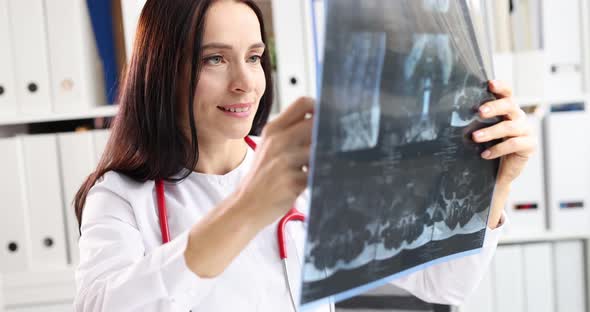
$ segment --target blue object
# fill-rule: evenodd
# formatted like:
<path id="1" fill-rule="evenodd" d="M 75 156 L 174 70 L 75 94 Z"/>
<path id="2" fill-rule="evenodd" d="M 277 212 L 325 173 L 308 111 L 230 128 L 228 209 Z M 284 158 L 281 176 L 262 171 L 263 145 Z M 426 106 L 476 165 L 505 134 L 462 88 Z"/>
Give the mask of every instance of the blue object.
<path id="1" fill-rule="evenodd" d="M 577 102 L 575 103 L 555 104 L 550 106 L 550 112 L 554 113 L 559 112 L 566 112 L 581 111 L 585 111 L 585 103 L 583 102 Z"/>
<path id="2" fill-rule="evenodd" d="M 112 14 L 112 1 L 98 0 L 87 0 L 87 4 L 99 55 L 101 59 L 103 68 L 105 90 L 108 104 L 114 104 L 118 93 L 118 71 L 115 44 L 114 32 Z"/>

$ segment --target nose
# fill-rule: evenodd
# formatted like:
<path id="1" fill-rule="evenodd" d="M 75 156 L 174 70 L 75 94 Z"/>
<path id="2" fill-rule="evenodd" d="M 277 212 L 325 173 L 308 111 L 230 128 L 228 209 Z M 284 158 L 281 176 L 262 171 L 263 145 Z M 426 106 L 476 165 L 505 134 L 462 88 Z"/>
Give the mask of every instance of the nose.
<path id="1" fill-rule="evenodd" d="M 248 64 L 242 63 L 237 63 L 232 68 L 231 81 L 230 88 L 232 92 L 241 93 L 249 93 L 254 89 L 255 85 L 254 77 L 251 68 L 249 68 Z"/>

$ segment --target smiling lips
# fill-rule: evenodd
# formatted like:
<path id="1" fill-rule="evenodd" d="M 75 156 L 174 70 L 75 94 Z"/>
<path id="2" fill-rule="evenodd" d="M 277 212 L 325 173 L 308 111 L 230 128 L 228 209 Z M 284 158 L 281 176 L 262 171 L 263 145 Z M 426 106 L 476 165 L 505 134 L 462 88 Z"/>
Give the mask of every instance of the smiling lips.
<path id="1" fill-rule="evenodd" d="M 221 106 L 217 106 L 218 109 L 227 115 L 240 118 L 248 117 L 252 106 L 252 103 L 237 103 L 239 104 L 234 104 Z"/>

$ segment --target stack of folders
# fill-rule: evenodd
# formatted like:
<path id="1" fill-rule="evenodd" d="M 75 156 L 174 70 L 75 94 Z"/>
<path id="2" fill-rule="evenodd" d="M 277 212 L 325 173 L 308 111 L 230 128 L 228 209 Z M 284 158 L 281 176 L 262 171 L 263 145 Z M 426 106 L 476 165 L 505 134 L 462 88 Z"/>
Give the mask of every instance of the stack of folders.
<path id="1" fill-rule="evenodd" d="M 499 0 L 495 1 L 486 1 L 486 10 L 490 21 L 488 25 L 492 30 L 492 40 L 495 76 L 510 83 L 514 89 L 516 96 L 528 98 L 549 98 L 553 99 L 581 95 L 583 91 L 582 69 L 582 21 L 580 13 L 582 9 L 581 0 L 565 0 L 561 1 L 547 0 Z"/>
<path id="2" fill-rule="evenodd" d="M 516 238 L 517 237 L 529 237 L 542 234 L 547 232 L 547 207 L 545 197 L 544 159 L 542 135 L 542 116 L 539 114 L 531 113 L 527 117 L 530 124 L 533 130 L 536 135 L 537 151 L 531 156 L 521 174 L 512 184 L 511 189 L 505 209 L 510 222 L 504 232 L 506 237 Z"/>
<path id="3" fill-rule="evenodd" d="M 590 211 L 588 207 L 590 196 L 590 144 L 579 137 L 590 130 L 590 117 L 586 111 L 585 102 L 576 103 L 558 104 L 551 105 L 544 118 L 539 114 L 532 114 L 528 116 L 537 140 L 537 151 L 532 155 L 522 173 L 513 183 L 506 207 L 510 222 L 505 231 L 506 237 L 512 239 L 533 238 L 546 233 L 565 236 L 581 236 L 590 235 Z"/>
<path id="4" fill-rule="evenodd" d="M 534 243 L 522 245 L 507 245 L 499 246 L 487 276 L 483 279 L 475 293 L 460 307 L 456 309 L 460 312 L 586 312 L 586 299 L 584 243 L 578 240 L 560 241 L 552 243 Z"/>
<path id="5" fill-rule="evenodd" d="M 112 69 L 113 58 L 118 57 L 113 53 L 100 55 L 92 21 L 106 16 L 93 16 L 85 1 L 75 0 L 0 0 L 0 69 L 0 116 L 6 117 L 22 115 L 76 112 L 83 112 L 92 107 L 109 103 L 107 96 L 112 97 L 113 86 L 105 86 L 105 68 L 108 75 L 118 74 L 118 69 Z M 112 23 L 111 15 L 108 15 L 107 23 Z M 111 26 L 111 41 L 115 40 Z"/>
<path id="6" fill-rule="evenodd" d="M 103 150 L 109 134 L 108 130 L 96 130 L 92 131 L 22 136 L 0 139 L 0 171 L 2 175 L 0 182 L 0 196 L 4 199 L 0 211 L 0 273 L 5 273 L 60 270 L 77 263 L 78 255 L 77 249 L 78 229 L 72 206 L 73 197 L 83 181 L 94 169 Z"/>
<path id="7" fill-rule="evenodd" d="M 586 110 L 585 103 L 571 103 L 569 104 L 552 105 L 549 113 L 545 118 L 545 134 L 546 154 L 545 166 L 547 181 L 547 199 L 549 214 L 549 228 L 556 233 L 581 234 L 590 234 L 590 214 L 588 206 L 590 202 L 590 164 L 588 160 L 590 155 L 590 143 L 583 138 L 590 129 L 590 119 Z"/>

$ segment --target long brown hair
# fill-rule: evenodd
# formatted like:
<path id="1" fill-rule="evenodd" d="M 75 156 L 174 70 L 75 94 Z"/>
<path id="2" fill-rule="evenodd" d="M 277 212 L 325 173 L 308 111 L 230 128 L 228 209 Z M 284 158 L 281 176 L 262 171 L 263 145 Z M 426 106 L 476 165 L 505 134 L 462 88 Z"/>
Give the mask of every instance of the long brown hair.
<path id="1" fill-rule="evenodd" d="M 171 181 L 180 181 L 187 177 L 191 171 L 186 169 L 179 178 L 171 178 L 185 168 L 194 168 L 199 158 L 196 125 L 195 126 L 193 103 L 199 95 L 195 93 L 201 67 L 201 49 L 206 11 L 215 0 L 148 0 L 142 10 L 137 29 L 132 56 L 119 93 L 119 112 L 115 118 L 108 143 L 101 159 L 95 171 L 89 175 L 76 194 L 74 204 L 78 224 L 81 225 L 82 215 L 88 193 L 100 177 L 110 171 L 115 171 L 126 175 L 140 182 L 161 179 Z M 268 119 L 273 99 L 270 57 L 268 49 L 262 54 L 262 65 L 265 75 L 267 87 L 262 97 L 250 131 L 250 135 L 258 135 Z M 263 42 L 268 45 L 261 10 L 252 0 L 235 0 L 246 4 L 254 11 L 258 18 Z M 180 112 L 180 105 L 188 105 L 188 124 L 191 129 L 188 139 L 181 129 Z"/>

